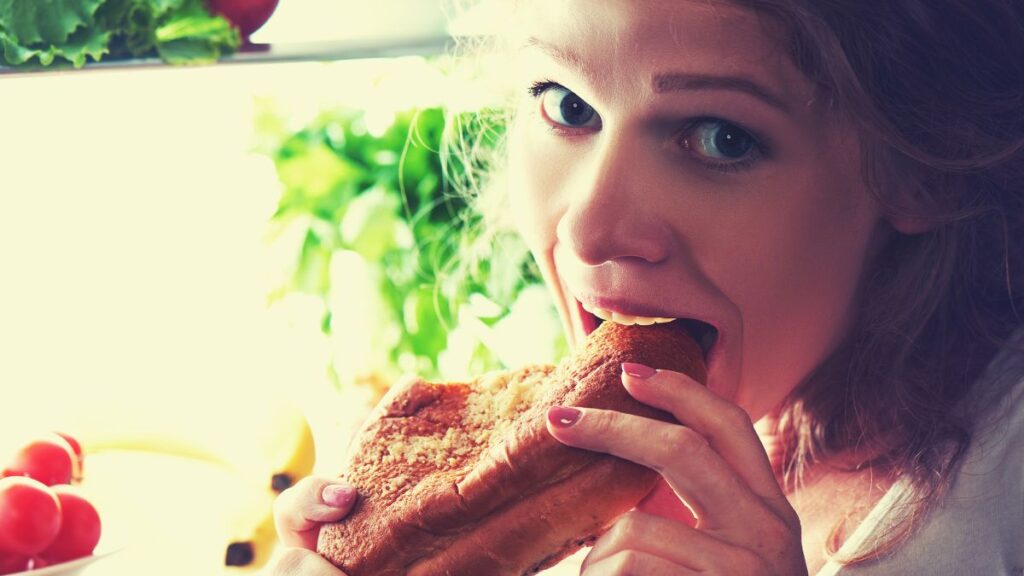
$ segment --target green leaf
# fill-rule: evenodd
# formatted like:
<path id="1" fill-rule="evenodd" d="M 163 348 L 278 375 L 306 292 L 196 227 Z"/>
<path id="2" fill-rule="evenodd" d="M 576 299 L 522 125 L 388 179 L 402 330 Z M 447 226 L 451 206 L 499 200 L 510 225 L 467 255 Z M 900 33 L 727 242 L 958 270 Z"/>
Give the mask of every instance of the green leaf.
<path id="1" fill-rule="evenodd" d="M 344 158 L 340 157 L 325 145 L 321 143 L 310 145 L 303 143 L 295 155 L 285 159 L 280 159 L 277 164 L 279 177 L 286 188 L 286 193 L 282 199 L 287 205 L 316 206 L 315 201 L 327 197 L 340 186 L 356 182 L 363 177 L 364 173 L 360 168 Z"/>
<path id="2" fill-rule="evenodd" d="M 11 37 L 0 31 L 0 45 L 2 49 L 3 61 L 9 65 L 14 66 L 24 65 L 35 58 L 41 66 L 51 66 L 58 58 L 62 58 L 72 64 L 77 68 L 84 66 L 88 57 L 98 61 L 106 52 L 110 34 L 93 29 L 81 28 L 69 38 L 67 43 L 60 47 L 52 46 L 45 48 L 31 48 L 19 45 Z"/>
<path id="3" fill-rule="evenodd" d="M 95 25 L 111 31 L 116 31 L 124 27 L 129 18 L 130 12 L 141 7 L 150 7 L 150 4 L 141 0 L 105 0 L 98 8 L 94 14 L 93 21 Z"/>
<path id="4" fill-rule="evenodd" d="M 325 246 L 311 228 L 307 233 L 299 257 L 299 261 L 293 279 L 293 289 L 298 292 L 324 296 L 328 291 L 330 286 L 330 263 L 332 255 L 331 246 Z"/>
<path id="5" fill-rule="evenodd" d="M 447 330 L 438 321 L 435 299 L 436 295 L 431 286 L 420 286 L 409 291 L 402 305 L 401 317 L 403 322 L 404 336 L 409 351 L 418 356 L 426 358 L 432 363 L 447 346 Z"/>
<path id="6" fill-rule="evenodd" d="M 62 45 L 78 28 L 91 24 L 93 15 L 104 0 L 0 0 L 0 27 L 21 45 L 27 47 L 35 45 Z"/>
<path id="7" fill-rule="evenodd" d="M 237 49 L 241 41 L 239 33 L 228 21 L 221 17 L 202 14 L 196 14 L 187 16 L 174 18 L 157 28 L 155 35 L 157 52 L 164 61 L 171 64 L 193 64 L 212 63 L 225 54 Z"/>
<path id="8" fill-rule="evenodd" d="M 59 51 L 59 55 L 73 64 L 75 68 L 80 68 L 86 64 L 87 58 L 98 61 L 109 51 L 108 46 L 111 35 L 109 32 L 103 32 L 95 28 L 81 28 L 73 34 L 63 48 Z"/>
<path id="9" fill-rule="evenodd" d="M 220 17 L 214 17 L 206 15 L 190 15 L 174 18 L 158 27 L 156 31 L 156 38 L 159 43 L 164 43 L 189 39 L 226 39 L 230 41 L 233 36 L 230 32 L 231 28 L 227 21 Z"/>
<path id="10" fill-rule="evenodd" d="M 203 0 L 0 0 L 0 61 L 11 66 L 33 65 L 35 61 L 42 67 L 65 61 L 81 68 L 89 59 L 98 60 L 107 55 L 137 57 L 158 55 L 166 62 L 173 64 L 210 63 L 237 49 L 241 42 L 240 34 L 225 18 L 212 15 L 206 10 Z"/>
<path id="11" fill-rule="evenodd" d="M 274 220 L 278 224 L 298 217 L 330 228 L 337 237 L 322 229 L 306 239 L 292 289 L 323 295 L 330 308 L 343 287 L 322 280 L 323 251 L 331 247 L 355 251 L 380 283 L 377 293 L 364 305 L 383 308 L 378 324 L 367 328 L 367 336 L 386 350 L 390 365 L 380 368 L 385 373 L 413 370 L 428 378 L 439 375 L 442 357 L 448 370 L 457 364 L 470 365 L 473 372 L 500 367 L 503 355 L 482 345 L 472 334 L 484 330 L 503 336 L 514 325 L 535 318 L 533 310 L 523 314 L 512 324 L 505 322 L 513 308 L 523 310 L 522 290 L 540 284 L 540 277 L 522 240 L 510 235 L 486 233 L 479 227 L 480 217 L 469 214 L 469 200 L 452 192 L 448 178 L 462 179 L 475 161 L 441 157 L 442 141 L 453 130 L 472 130 L 463 125 L 452 129 L 442 109 L 397 112 L 390 127 L 376 138 L 367 128 L 362 112 L 346 109 L 325 111 L 300 130 L 288 132 L 288 121 L 260 116 L 259 147 L 273 156 L 284 188 Z M 534 349 L 555 347 L 547 338 L 536 341 Z M 506 337 L 511 348 L 521 343 Z M 388 334 L 386 346 L 378 336 Z"/>
<path id="12" fill-rule="evenodd" d="M 405 249 L 411 248 L 411 235 L 404 221 L 399 218 L 400 200 L 394 193 L 378 186 L 356 197 L 350 202 L 340 223 L 341 236 L 346 245 L 361 255 L 368 261 L 374 262 L 383 257 L 386 252 L 400 248 Z"/>
<path id="13" fill-rule="evenodd" d="M 110 50 L 111 55 L 136 57 L 154 53 L 156 44 L 155 33 L 157 18 L 152 0 L 107 0 L 97 11 L 95 17 L 97 26 L 110 31 L 112 35 Z"/>
<path id="14" fill-rule="evenodd" d="M 43 51 L 26 47 L 18 43 L 17 40 L 0 29 L 0 48 L 2 48 L 2 54 L 4 63 L 10 66 L 18 66 L 27 63 L 32 59 L 39 56 Z"/>
<path id="15" fill-rule="evenodd" d="M 147 4 L 150 4 L 153 8 L 155 15 L 159 17 L 173 10 L 180 10 L 189 3 L 185 0 L 145 0 Z M 193 6 L 196 2 L 192 2 Z"/>

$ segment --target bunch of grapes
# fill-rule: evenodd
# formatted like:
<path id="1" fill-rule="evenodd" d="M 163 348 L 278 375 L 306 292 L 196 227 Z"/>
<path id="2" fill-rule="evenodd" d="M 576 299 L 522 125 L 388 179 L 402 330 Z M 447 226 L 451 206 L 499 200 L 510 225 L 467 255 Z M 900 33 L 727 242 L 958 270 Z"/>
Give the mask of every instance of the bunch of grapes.
<path id="1" fill-rule="evenodd" d="M 10 574 L 60 563 L 91 555 L 100 539 L 101 523 L 97 510 L 72 484 L 81 481 L 83 466 L 82 450 L 78 442 L 68 434 L 52 433 L 34 439 L 23 445 L 0 475 L 0 574 Z"/>

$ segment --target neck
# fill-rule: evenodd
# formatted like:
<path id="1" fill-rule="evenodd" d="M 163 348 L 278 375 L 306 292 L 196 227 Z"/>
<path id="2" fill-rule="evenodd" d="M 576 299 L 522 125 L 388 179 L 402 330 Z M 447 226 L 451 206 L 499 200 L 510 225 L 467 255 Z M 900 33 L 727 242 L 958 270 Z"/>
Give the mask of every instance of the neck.
<path id="1" fill-rule="evenodd" d="M 783 458 L 784 452 L 778 428 L 779 420 L 777 411 L 772 411 L 756 422 L 754 426 L 757 433 L 768 456 L 773 470 L 781 486 L 783 463 Z"/>

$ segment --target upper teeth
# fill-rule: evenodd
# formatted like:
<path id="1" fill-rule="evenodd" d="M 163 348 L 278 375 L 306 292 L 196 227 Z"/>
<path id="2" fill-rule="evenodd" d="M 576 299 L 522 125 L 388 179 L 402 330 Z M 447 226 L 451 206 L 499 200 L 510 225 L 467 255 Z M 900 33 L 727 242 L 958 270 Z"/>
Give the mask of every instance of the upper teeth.
<path id="1" fill-rule="evenodd" d="M 596 307 L 588 310 L 600 319 L 624 325 L 647 325 L 672 322 L 676 318 L 633 316 L 635 315 L 624 314 Z"/>

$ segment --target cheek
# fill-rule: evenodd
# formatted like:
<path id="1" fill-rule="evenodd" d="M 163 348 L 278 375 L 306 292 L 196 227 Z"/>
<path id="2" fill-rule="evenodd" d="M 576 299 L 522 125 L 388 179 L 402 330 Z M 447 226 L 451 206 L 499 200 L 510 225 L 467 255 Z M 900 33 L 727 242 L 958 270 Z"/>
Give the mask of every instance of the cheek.
<path id="1" fill-rule="evenodd" d="M 518 122 L 513 125 L 509 136 L 508 173 L 509 206 L 517 229 L 530 248 L 537 254 L 547 252 L 554 244 L 559 214 L 558 199 L 561 184 L 557 171 L 551 168 L 555 164 L 527 127 Z"/>
<path id="2" fill-rule="evenodd" d="M 851 310 L 871 241 L 877 231 L 878 217 L 872 206 L 862 203 L 843 204 L 844 195 L 830 202 L 804 203 L 806 210 L 786 219 L 791 226 L 778 225 L 763 233 L 761 245 L 773 247 L 760 253 L 759 263 L 751 262 L 738 281 L 745 318 L 745 337 L 750 345 L 747 359 L 754 374 L 764 374 L 776 371 L 788 381 L 799 380 L 834 349 L 847 331 Z"/>
<path id="3" fill-rule="evenodd" d="M 858 286 L 869 245 L 878 221 L 878 215 L 865 190 L 849 189 L 829 196 L 801 217 L 781 245 L 788 245 L 796 257 L 788 259 L 790 267 L 784 270 L 791 278 L 792 288 L 789 292 L 790 304 L 808 303 L 820 301 L 820 306 L 831 311 L 833 316 L 844 316 Z"/>

